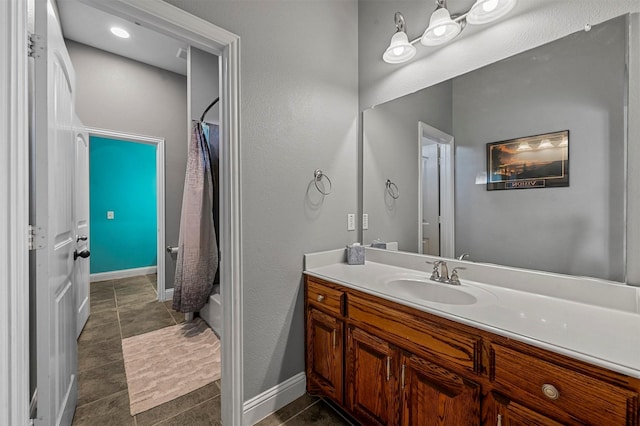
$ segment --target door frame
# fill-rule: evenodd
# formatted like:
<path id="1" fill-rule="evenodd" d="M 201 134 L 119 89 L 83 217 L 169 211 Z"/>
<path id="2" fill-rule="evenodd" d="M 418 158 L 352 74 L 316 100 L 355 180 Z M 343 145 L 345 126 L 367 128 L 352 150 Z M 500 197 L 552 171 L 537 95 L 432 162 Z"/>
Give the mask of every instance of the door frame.
<path id="1" fill-rule="evenodd" d="M 0 321 L 0 407 L 0 424 L 25 425 L 29 423 L 30 388 L 29 381 L 29 259 L 28 237 L 29 209 L 29 133 L 28 88 L 28 23 L 27 2 L 22 0 L 0 0 L 0 25 L 7 37 L 0 37 L 0 146 L 0 205 L 5 206 L 0 211 L 0 306 L 5 313 Z"/>
<path id="2" fill-rule="evenodd" d="M 243 388 L 243 283 L 241 254 L 242 250 L 242 227 L 240 137 L 240 40 L 239 36 L 174 6 L 159 0 L 114 0 L 107 2 L 100 0 L 81 0 L 82 2 L 101 10 L 134 22 L 182 41 L 201 50 L 218 55 L 221 59 L 220 78 L 220 103 L 221 121 L 220 144 L 220 185 L 221 209 L 220 213 L 221 291 L 223 310 L 222 380 L 225 384 L 221 391 L 221 410 L 223 424 L 239 425 L 244 423 L 243 418 L 244 393 Z M 185 134 L 185 140 L 189 140 L 189 134 Z"/>
<path id="3" fill-rule="evenodd" d="M 0 153 L 0 176 L 0 205 L 8 206 L 0 212 L 0 280 L 8 285 L 0 285 L 0 306 L 4 309 L 6 321 L 0 322 L 0 403 L 5 409 L 0 411 L 0 424 L 28 425 L 29 421 L 29 261 L 28 240 L 29 184 L 28 37 L 28 23 L 27 2 L 22 0 L 0 0 L 0 25 L 8 36 L 0 40 L 0 58 L 9 59 L 0 62 Z M 234 34 L 163 1 L 127 0 L 113 0 L 107 3 L 96 0 L 81 0 L 87 4 L 169 35 L 221 57 L 221 178 L 220 185 L 222 205 L 221 216 L 221 280 L 226 284 L 222 287 L 224 344 L 222 348 L 222 420 L 227 425 L 243 424 L 243 315 L 242 232 L 240 138 L 240 38 Z"/>
<path id="4" fill-rule="evenodd" d="M 162 302 L 166 300 L 165 263 L 165 246 L 166 242 L 165 215 L 165 142 L 164 138 L 90 127 L 85 126 L 84 129 L 89 135 L 89 143 L 92 136 L 96 136 L 123 141 L 156 146 L 156 200 L 157 240 L 156 248 L 157 262 L 157 286 L 156 286 L 158 301 Z"/>
<path id="5" fill-rule="evenodd" d="M 242 250 L 242 231 L 240 139 L 240 40 L 239 36 L 163 1 L 133 0 L 114 0 L 107 2 L 100 0 L 80 0 L 88 5 L 139 24 L 177 39 L 205 51 L 218 55 L 221 59 L 220 83 L 221 87 L 220 180 L 221 212 L 220 216 L 221 288 L 223 311 L 222 379 L 225 384 L 221 391 L 223 424 L 234 425 L 243 424 L 243 405 L 244 400 L 243 383 L 243 284 L 241 254 Z M 184 140 L 190 140 L 187 133 Z"/>
<path id="6" fill-rule="evenodd" d="M 423 178 L 422 167 L 422 153 L 423 139 L 427 138 L 440 146 L 440 256 L 451 258 L 455 256 L 455 212 L 454 208 L 455 192 L 454 182 L 455 164 L 454 158 L 455 146 L 454 137 L 419 120 L 418 125 L 418 169 L 419 173 L 418 186 L 418 253 L 422 253 L 422 240 L 423 236 L 422 217 L 423 190 L 422 185 Z"/>

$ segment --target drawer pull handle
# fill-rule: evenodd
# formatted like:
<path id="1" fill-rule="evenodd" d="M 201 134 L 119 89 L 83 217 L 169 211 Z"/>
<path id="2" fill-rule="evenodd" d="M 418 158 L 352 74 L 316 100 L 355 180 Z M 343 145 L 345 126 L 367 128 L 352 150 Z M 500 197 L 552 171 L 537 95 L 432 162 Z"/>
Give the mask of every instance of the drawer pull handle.
<path id="1" fill-rule="evenodd" d="M 389 381 L 390 379 L 390 370 L 391 366 L 390 365 L 391 361 L 391 357 L 387 356 L 386 363 L 386 380 Z"/>
<path id="2" fill-rule="evenodd" d="M 317 301 L 319 302 L 323 302 L 325 298 L 325 296 L 323 295 L 318 295 L 317 297 Z"/>
<path id="3" fill-rule="evenodd" d="M 558 389 L 554 386 L 550 384 L 543 384 L 542 387 L 542 391 L 544 395 L 548 398 L 552 400 L 557 400 L 560 396 Z"/>

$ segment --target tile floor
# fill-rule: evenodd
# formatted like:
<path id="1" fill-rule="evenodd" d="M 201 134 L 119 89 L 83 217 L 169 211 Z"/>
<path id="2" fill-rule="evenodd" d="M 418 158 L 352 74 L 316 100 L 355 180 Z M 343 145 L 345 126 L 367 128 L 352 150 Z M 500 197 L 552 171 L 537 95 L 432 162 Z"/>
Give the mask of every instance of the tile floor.
<path id="1" fill-rule="evenodd" d="M 78 400 L 73 425 L 109 426 L 132 425 L 136 426 L 153 425 L 199 426 L 220 425 L 220 380 L 177 399 L 134 416 L 130 415 L 126 380 L 121 345 L 121 339 L 178 324 L 184 320 L 184 315 L 172 310 L 170 301 L 164 303 L 156 302 L 155 275 L 145 275 L 131 278 L 91 283 L 91 315 L 78 341 L 78 373 L 79 379 Z M 320 399 L 305 395 L 257 424 L 261 426 L 285 425 L 290 426 L 306 425 L 329 426 L 350 425 L 328 405 Z"/>

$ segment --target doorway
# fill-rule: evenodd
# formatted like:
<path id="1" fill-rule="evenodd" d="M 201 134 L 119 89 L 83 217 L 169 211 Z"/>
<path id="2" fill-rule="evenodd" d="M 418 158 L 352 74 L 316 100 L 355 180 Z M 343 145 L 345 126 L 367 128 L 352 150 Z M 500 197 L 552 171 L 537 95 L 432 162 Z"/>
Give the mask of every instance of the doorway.
<path id="1" fill-rule="evenodd" d="M 143 0 L 134 0 L 103 2 L 86 0 L 86 3 L 104 11 L 188 43 L 192 46 L 220 57 L 220 208 L 221 283 L 221 296 L 223 307 L 222 382 L 222 420 L 224 424 L 242 424 L 244 400 L 243 393 L 243 339 L 242 324 L 243 288 L 241 255 L 242 251 L 241 242 L 242 224 L 239 143 L 240 116 L 239 101 L 240 77 L 239 65 L 240 49 L 238 36 L 166 3 L 150 3 Z"/>
<path id="2" fill-rule="evenodd" d="M 419 122 L 418 143 L 419 172 L 418 205 L 418 253 L 446 257 L 454 257 L 454 137 L 423 122 Z"/>
<path id="3" fill-rule="evenodd" d="M 221 220 L 223 231 L 221 238 L 223 250 L 222 263 L 222 280 L 229 284 L 221 291 L 225 306 L 224 317 L 225 335 L 229 337 L 223 349 L 225 387 L 222 392 L 223 404 L 222 416 L 225 424 L 242 424 L 243 401 L 242 378 L 242 272 L 240 256 L 241 252 L 241 199 L 239 145 L 239 37 L 166 3 L 150 3 L 140 0 L 116 0 L 109 2 L 85 1 L 137 23 L 172 35 L 220 56 L 223 67 L 221 82 L 221 199 L 222 203 Z M 10 222 L 17 231 L 9 239 L 12 271 L 7 290 L 16 309 L 12 311 L 5 329 L 7 336 L 16 336 L 2 358 L 8 360 L 8 368 L 2 371 L 2 378 L 11 384 L 11 398 L 7 398 L 10 424 L 28 424 L 29 367 L 27 362 L 29 347 L 27 326 L 29 322 L 28 296 L 29 288 L 23 284 L 29 276 L 27 242 L 20 230 L 26 229 L 28 210 L 28 128 L 27 91 L 19 89 L 27 86 L 27 46 L 37 41 L 36 51 L 47 50 L 46 34 L 39 35 L 28 44 L 27 21 L 27 7 L 23 3 L 11 0 L 2 14 L 6 27 L 11 29 L 11 43 L 6 43 L 6 52 L 12 72 L 1 74 L 8 77 L 9 87 L 17 88 L 7 105 L 11 105 L 14 114 L 4 114 L 10 118 L 8 127 L 16 137 L 10 139 L 11 157 L 14 162 L 8 170 L 11 200 L 16 200 L 10 212 Z M 37 245 L 38 229 L 34 228 L 34 245 Z M 37 7 L 46 7 L 46 2 L 40 2 Z M 38 398 L 46 403 L 46 394 Z M 6 372 L 11 371 L 10 379 Z"/>
<path id="4" fill-rule="evenodd" d="M 165 281 L 165 150 L 163 138 L 92 128 L 87 128 L 90 138 L 90 186 L 92 241 L 91 282 L 135 276 L 157 272 L 157 292 L 159 301 L 165 301 L 171 292 L 167 292 Z"/>

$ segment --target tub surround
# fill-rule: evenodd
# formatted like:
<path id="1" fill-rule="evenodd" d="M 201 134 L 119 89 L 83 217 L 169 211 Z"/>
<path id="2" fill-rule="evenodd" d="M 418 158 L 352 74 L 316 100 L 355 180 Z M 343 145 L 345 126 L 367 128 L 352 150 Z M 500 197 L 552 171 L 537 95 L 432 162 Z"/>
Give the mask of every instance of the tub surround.
<path id="1" fill-rule="evenodd" d="M 305 255 L 304 274 L 315 277 L 453 321 L 525 343 L 636 378 L 640 378 L 640 288 L 607 281 L 449 259 L 445 259 L 450 271 L 455 267 L 465 268 L 459 271 L 462 290 L 475 296 L 478 303 L 466 305 L 441 304 L 411 297 L 387 284 L 389 280 L 399 278 L 428 280 L 432 267 L 424 262 L 441 259 L 436 257 L 367 248 L 365 265 L 346 265 L 345 249 L 335 250 Z"/>

